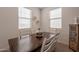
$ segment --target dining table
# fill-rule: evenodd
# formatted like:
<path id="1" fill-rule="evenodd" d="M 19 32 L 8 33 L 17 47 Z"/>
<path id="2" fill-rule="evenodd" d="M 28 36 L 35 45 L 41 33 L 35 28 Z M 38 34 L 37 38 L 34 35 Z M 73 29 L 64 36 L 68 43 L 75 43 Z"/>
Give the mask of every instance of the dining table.
<path id="1" fill-rule="evenodd" d="M 42 46 L 42 45 L 44 38 L 54 37 L 56 34 L 57 33 L 45 33 L 44 35 L 44 32 L 42 37 L 35 37 L 38 35 L 35 34 L 22 36 L 20 41 L 19 42 L 19 47 L 18 51 L 24 51 L 29 52 L 34 50 L 41 46 Z M 46 35 L 47 34 L 49 35 Z"/>
<path id="2" fill-rule="evenodd" d="M 21 39 L 11 39 L 9 40 L 9 44 L 11 51 L 12 51 L 16 52 L 14 51 L 19 52 L 30 52 L 36 49 L 41 46 L 42 46 L 42 45 L 44 38 L 54 37 L 56 34 L 54 33 L 42 33 L 42 36 L 39 37 L 36 33 L 34 34 L 28 35 L 24 35 L 19 38 Z"/>
<path id="3" fill-rule="evenodd" d="M 18 51 L 22 52 L 26 51 L 27 52 L 33 51 L 34 50 L 41 46 L 43 41 L 43 37 L 41 38 L 37 38 L 35 34 L 31 34 L 33 35 L 28 35 L 22 36 L 20 40 L 19 41 Z"/>

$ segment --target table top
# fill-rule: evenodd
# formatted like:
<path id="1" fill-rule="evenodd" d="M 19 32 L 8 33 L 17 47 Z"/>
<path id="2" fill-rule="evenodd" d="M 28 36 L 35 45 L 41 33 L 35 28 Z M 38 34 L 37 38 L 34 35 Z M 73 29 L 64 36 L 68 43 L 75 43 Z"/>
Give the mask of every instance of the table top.
<path id="1" fill-rule="evenodd" d="M 19 42 L 19 51 L 31 51 L 35 49 L 41 45 L 42 43 L 42 38 L 41 40 L 37 39 L 34 35 L 30 36 L 31 35 L 26 35 L 26 36 L 22 38 Z"/>
<path id="2" fill-rule="evenodd" d="M 27 51 L 31 51 L 39 47 L 39 45 L 40 47 L 42 43 L 44 38 L 40 39 L 40 40 L 36 38 L 37 37 L 33 34 L 34 35 L 27 35 L 21 38 L 21 40 L 19 42 L 19 47 L 18 51 L 22 51 L 22 52 L 24 51 L 29 52 Z M 53 35 L 49 35 L 53 37 L 54 35 L 55 37 L 55 34 L 51 34 Z"/>

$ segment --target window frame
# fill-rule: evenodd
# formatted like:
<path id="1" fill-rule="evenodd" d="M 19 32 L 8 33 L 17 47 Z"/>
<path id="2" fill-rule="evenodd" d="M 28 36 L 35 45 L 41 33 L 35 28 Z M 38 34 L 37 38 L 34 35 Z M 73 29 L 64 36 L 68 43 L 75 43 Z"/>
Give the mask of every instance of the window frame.
<path id="1" fill-rule="evenodd" d="M 52 29 L 61 29 L 62 28 L 62 8 L 60 7 L 57 8 L 53 9 L 52 8 L 49 12 L 49 14 L 50 26 L 49 28 Z M 56 9 L 57 9 L 60 8 L 61 8 L 61 17 L 50 18 L 50 12 Z M 54 28 L 51 28 L 51 20 L 58 20 L 56 19 L 61 19 L 61 28 L 60 27 L 58 28 L 55 27 L 56 28 L 52 27 Z"/>
<path id="2" fill-rule="evenodd" d="M 22 17 L 18 16 L 18 28 L 21 29 L 30 29 L 32 26 L 32 10 L 30 8 L 20 7 L 18 8 L 18 12 L 19 14 L 19 8 L 24 8 L 27 9 L 31 10 L 31 13 L 30 18 L 24 17 Z M 19 19 L 23 18 L 21 19 L 26 19 L 30 20 L 30 28 L 20 28 L 19 25 Z"/>

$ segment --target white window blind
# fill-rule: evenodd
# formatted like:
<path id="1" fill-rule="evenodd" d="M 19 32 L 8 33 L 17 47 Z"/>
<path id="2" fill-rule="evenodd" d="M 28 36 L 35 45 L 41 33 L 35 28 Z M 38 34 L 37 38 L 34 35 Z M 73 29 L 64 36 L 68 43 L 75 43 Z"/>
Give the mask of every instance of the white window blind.
<path id="1" fill-rule="evenodd" d="M 55 9 L 50 11 L 50 28 L 62 28 L 62 9 L 61 8 L 57 8 Z"/>
<path id="2" fill-rule="evenodd" d="M 31 18 L 32 12 L 30 9 L 24 8 L 19 8 L 19 29 L 30 28 L 31 28 L 31 20 L 32 16 Z"/>

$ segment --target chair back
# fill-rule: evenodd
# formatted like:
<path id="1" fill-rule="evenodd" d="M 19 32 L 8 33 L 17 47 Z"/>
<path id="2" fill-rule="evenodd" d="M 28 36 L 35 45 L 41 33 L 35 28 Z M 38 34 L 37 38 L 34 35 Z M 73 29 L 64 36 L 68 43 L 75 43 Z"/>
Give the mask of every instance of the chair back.
<path id="1" fill-rule="evenodd" d="M 16 52 L 18 49 L 18 38 L 13 38 L 8 40 L 9 46 L 10 51 L 12 52 Z"/>
<path id="2" fill-rule="evenodd" d="M 44 38 L 42 45 L 41 52 L 50 52 L 55 51 L 56 47 L 56 43 L 58 38 L 59 38 L 59 35 L 57 34 L 53 35 L 49 35 L 51 36 L 48 38 Z"/>

